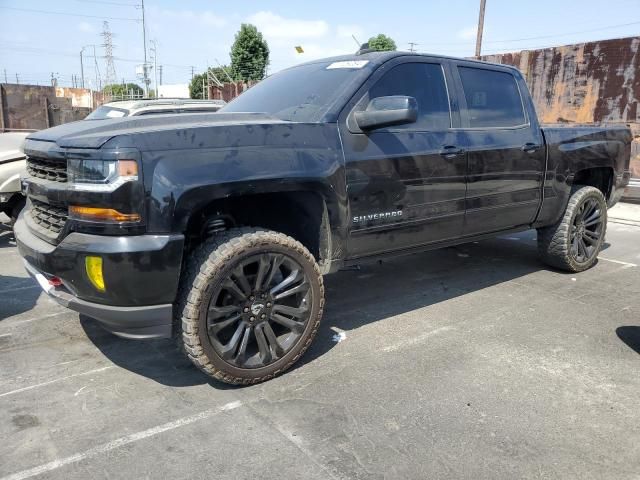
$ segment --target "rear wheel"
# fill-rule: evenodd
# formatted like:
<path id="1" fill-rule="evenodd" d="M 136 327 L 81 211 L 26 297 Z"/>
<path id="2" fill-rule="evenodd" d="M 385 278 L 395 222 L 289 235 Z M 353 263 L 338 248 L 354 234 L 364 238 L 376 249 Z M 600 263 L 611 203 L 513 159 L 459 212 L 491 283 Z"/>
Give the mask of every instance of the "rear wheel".
<path id="1" fill-rule="evenodd" d="M 538 245 L 539 253 L 543 261 L 554 267 L 573 272 L 579 272 L 587 269 L 595 264 L 605 238 L 607 219 L 607 208 L 605 199 L 601 191 L 594 187 L 588 186 L 576 186 L 573 191 L 563 217 L 553 226 L 538 229 Z"/>
<path id="2" fill-rule="evenodd" d="M 198 368 L 216 379 L 235 384 L 252 384 L 269 379 L 286 371 L 306 350 L 315 335 L 322 315 L 324 292 L 321 273 L 313 257 L 303 245 L 284 234 L 253 229 L 233 229 L 204 244 L 196 250 L 188 263 L 187 273 L 181 286 L 181 299 L 179 307 L 181 329 L 179 336 L 187 355 Z"/>

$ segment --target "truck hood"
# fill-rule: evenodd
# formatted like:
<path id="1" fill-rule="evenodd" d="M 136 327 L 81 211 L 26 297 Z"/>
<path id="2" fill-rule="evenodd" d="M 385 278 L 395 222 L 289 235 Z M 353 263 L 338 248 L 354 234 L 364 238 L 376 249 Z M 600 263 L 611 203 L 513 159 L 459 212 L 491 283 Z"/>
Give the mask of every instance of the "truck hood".
<path id="1" fill-rule="evenodd" d="M 182 114 L 135 116 L 115 119 L 93 120 L 83 120 L 62 125 L 33 133 L 26 139 L 53 142 L 61 148 L 99 148 L 111 139 L 117 136 L 169 130 L 179 130 L 202 127 L 241 125 L 259 125 L 281 123 L 289 123 L 262 113 L 196 113 L 192 114 Z"/>

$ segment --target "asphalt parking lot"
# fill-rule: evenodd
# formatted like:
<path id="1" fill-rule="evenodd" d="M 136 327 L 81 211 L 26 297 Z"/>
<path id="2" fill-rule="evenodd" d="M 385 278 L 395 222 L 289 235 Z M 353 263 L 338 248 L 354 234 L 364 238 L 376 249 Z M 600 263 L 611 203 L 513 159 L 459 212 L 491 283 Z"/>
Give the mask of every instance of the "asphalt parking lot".
<path id="1" fill-rule="evenodd" d="M 229 387 L 209 380 L 181 357 L 170 341 L 127 341 L 103 332 L 94 322 L 62 308 L 47 298 L 24 271 L 8 226 L 0 227 L 0 480 L 35 478 L 71 479 L 102 478 L 330 479 L 485 478 L 639 478 L 640 463 L 640 224 L 609 222 L 606 247 L 596 267 L 578 275 L 549 270 L 537 260 L 534 231 L 402 258 L 327 277 L 327 310 L 317 339 L 298 366 L 280 378 L 253 387 Z"/>

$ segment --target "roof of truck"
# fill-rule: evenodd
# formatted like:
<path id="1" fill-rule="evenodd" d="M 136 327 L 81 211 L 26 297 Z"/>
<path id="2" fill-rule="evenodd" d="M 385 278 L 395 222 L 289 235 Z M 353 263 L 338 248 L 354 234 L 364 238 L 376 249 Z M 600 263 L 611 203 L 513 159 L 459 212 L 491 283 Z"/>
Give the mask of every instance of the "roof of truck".
<path id="1" fill-rule="evenodd" d="M 510 65 L 502 64 L 497 64 L 493 62 L 488 62 L 471 58 L 456 57 L 436 54 L 411 52 L 407 51 L 362 51 L 362 53 L 357 53 L 319 59 L 304 63 L 309 64 L 329 62 L 354 61 L 367 60 L 374 67 L 394 58 L 410 56 L 421 57 L 437 58 L 449 60 L 463 60 L 468 62 L 472 62 L 484 65 L 499 65 L 506 68 L 517 70 L 518 69 Z"/>

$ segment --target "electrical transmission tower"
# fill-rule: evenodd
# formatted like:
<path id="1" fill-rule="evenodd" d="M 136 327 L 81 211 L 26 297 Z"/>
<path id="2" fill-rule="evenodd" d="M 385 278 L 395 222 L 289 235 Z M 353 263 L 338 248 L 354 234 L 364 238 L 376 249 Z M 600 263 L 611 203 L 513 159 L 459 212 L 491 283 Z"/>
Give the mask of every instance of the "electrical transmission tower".
<path id="1" fill-rule="evenodd" d="M 117 83 L 117 79 L 114 62 L 113 56 L 113 52 L 112 33 L 111 33 L 108 21 L 103 21 L 103 30 L 101 34 L 104 40 L 103 47 L 104 47 L 105 55 L 106 72 L 105 75 L 105 85 L 109 85 Z"/>

